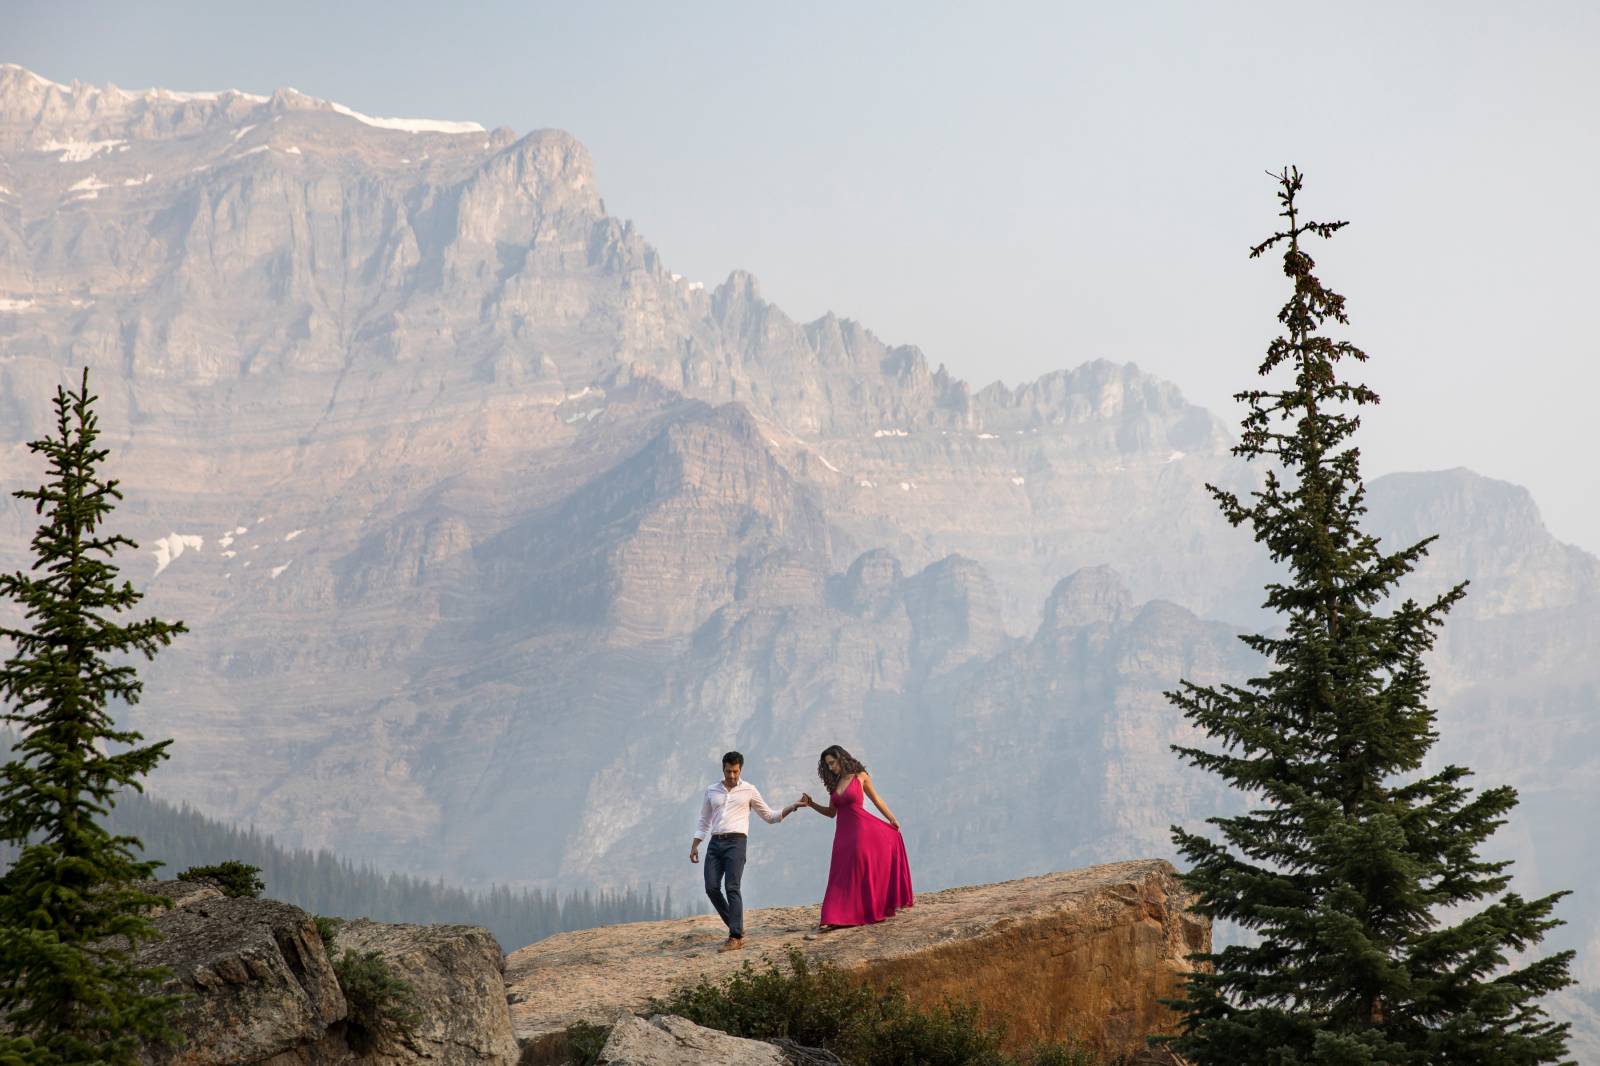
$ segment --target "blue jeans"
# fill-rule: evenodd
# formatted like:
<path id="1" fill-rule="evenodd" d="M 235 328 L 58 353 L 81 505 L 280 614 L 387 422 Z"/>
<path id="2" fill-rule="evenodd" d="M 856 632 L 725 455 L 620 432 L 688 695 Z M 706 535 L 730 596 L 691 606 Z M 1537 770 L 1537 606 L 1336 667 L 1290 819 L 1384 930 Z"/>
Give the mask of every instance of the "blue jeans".
<path id="1" fill-rule="evenodd" d="M 714 837 L 709 840 L 703 869 L 706 894 L 719 915 L 728 928 L 730 937 L 742 939 L 744 932 L 741 881 L 746 859 L 746 836 L 719 839 Z"/>

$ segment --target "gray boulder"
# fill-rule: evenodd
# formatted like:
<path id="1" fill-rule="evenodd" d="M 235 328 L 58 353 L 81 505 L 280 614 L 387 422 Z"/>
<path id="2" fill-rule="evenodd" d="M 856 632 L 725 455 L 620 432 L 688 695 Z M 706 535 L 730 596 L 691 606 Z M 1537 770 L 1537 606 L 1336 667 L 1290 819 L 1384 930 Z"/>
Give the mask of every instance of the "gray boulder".
<path id="1" fill-rule="evenodd" d="M 410 1035 L 383 1034 L 368 1054 L 372 1060 L 389 1064 L 427 1063 L 431 1066 L 474 1066 L 516 1063 L 520 1052 L 512 1030 L 503 975 L 504 959 L 497 941 L 485 930 L 476 926 L 387 924 L 361 919 L 340 927 L 335 944 L 337 951 L 377 952 L 395 972 L 411 984 L 420 1019 Z"/>
<path id="2" fill-rule="evenodd" d="M 598 1066 L 789 1066 L 789 1061 L 776 1047 L 763 1042 L 736 1037 L 697 1025 L 681 1017 L 656 1015 L 647 1020 L 625 1014 L 615 1024 L 598 1060 Z"/>
<path id="3" fill-rule="evenodd" d="M 347 1005 L 311 917 L 298 908 L 273 900 L 205 898 L 179 906 L 155 919 L 164 939 L 146 945 L 139 954 L 139 964 L 170 967 L 173 975 L 166 990 L 187 994 L 172 1018 L 174 1026 L 188 1038 L 179 1046 L 150 1046 L 143 1059 L 154 1066 L 206 1066 L 260 1062 L 322 1040 L 329 1028 L 346 1017 Z"/>

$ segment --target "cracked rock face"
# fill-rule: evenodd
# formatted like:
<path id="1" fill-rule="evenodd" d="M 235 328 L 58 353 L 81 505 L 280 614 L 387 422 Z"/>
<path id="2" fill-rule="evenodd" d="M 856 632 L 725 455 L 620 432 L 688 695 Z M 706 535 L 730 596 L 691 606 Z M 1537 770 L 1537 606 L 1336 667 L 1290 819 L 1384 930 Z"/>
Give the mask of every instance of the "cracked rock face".
<path id="1" fill-rule="evenodd" d="M 155 920 L 164 939 L 144 946 L 138 964 L 166 966 L 174 973 L 168 989 L 188 994 L 173 1016 L 173 1025 L 189 1039 L 178 1047 L 149 1049 L 145 1061 L 155 1066 L 206 1066 L 260 1062 L 321 1040 L 328 1028 L 346 1017 L 346 1002 L 311 917 L 297 907 L 272 900 L 213 898 L 183 904 Z"/>

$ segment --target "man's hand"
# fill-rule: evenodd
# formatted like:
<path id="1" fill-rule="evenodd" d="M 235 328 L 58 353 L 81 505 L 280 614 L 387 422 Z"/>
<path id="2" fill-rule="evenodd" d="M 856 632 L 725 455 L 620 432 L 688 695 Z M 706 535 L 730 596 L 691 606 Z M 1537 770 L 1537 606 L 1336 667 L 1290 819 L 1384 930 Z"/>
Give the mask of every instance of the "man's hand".
<path id="1" fill-rule="evenodd" d="M 697 864 L 699 860 L 698 855 L 698 849 L 701 842 L 697 839 L 692 842 L 689 857 L 691 863 Z"/>
<path id="2" fill-rule="evenodd" d="M 797 802 L 797 805 L 810 807 L 813 802 L 808 793 L 803 793 Z"/>

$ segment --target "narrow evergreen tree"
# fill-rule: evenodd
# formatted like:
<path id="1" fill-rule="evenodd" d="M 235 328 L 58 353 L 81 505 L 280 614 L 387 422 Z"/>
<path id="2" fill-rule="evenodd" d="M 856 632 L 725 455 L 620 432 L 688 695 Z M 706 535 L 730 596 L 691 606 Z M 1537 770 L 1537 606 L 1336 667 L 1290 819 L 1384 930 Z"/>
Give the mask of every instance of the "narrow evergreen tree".
<path id="1" fill-rule="evenodd" d="M 152 619 L 117 624 L 111 616 L 131 609 L 141 597 L 128 582 L 118 583 L 113 554 L 133 541 L 101 530 L 121 493 L 98 469 L 109 453 L 96 446 L 98 431 L 86 369 L 78 392 L 57 388 L 55 434 L 28 446 L 47 460 L 50 480 L 38 489 L 14 492 L 46 517 L 32 539 L 33 571 L 0 575 L 0 593 L 20 602 L 28 629 L 0 628 L 15 648 L 0 670 L 3 719 L 20 724 L 21 734 L 0 779 L 0 839 L 23 849 L 0 883 L 0 1057 L 40 1063 L 131 1063 L 143 1039 L 170 1036 L 163 1017 L 175 999 L 151 992 L 163 972 L 136 966 L 133 952 L 157 933 L 144 911 L 161 900 L 135 890 L 131 882 L 151 876 L 154 864 L 136 859 L 137 839 L 112 835 L 101 825 L 119 788 L 134 787 L 163 758 L 169 741 L 140 747 L 141 733 L 117 728 L 108 710 L 114 701 L 136 704 L 142 687 L 133 666 L 120 660 L 132 651 L 151 657 L 185 627 Z"/>
<path id="2" fill-rule="evenodd" d="M 1423 658 L 1450 607 L 1464 595 L 1464 583 L 1422 606 L 1411 599 L 1385 612 L 1384 601 L 1434 538 L 1389 553 L 1359 527 L 1365 510 L 1354 411 L 1379 399 L 1369 388 L 1339 379 L 1338 363 L 1367 358 L 1356 346 L 1325 335 L 1325 324 L 1347 325 L 1344 299 L 1318 282 L 1303 240 L 1329 237 L 1346 224 L 1302 221 L 1295 202 L 1303 177 L 1292 167 L 1277 175 L 1285 228 L 1251 250 L 1252 259 L 1279 245 L 1294 292 L 1277 316 L 1285 332 L 1269 345 L 1259 374 L 1293 376 L 1276 391 L 1251 390 L 1235 397 L 1249 406 L 1235 455 L 1268 461 L 1262 488 L 1247 499 L 1208 485 L 1232 525 L 1248 524 L 1287 576 L 1266 588 L 1266 605 L 1284 620 L 1281 634 L 1244 637 L 1266 660 L 1265 674 L 1241 686 L 1181 684 L 1169 697 L 1221 750 L 1175 747 L 1184 758 L 1242 790 L 1254 805 L 1246 814 L 1209 819 L 1223 841 L 1173 828 L 1202 912 L 1248 929 L 1253 939 L 1201 957 L 1212 969 L 1191 975 L 1179 1001 L 1183 1028 L 1168 1044 L 1199 1064 L 1497 1066 L 1558 1062 L 1566 1055 L 1567 1025 L 1550 1022 L 1536 1000 L 1570 983 L 1568 951 L 1510 968 L 1510 956 L 1542 940 L 1560 892 L 1532 901 L 1507 892 L 1509 863 L 1483 861 L 1476 853 L 1517 802 L 1509 786 L 1471 794 L 1462 766 L 1422 776 L 1423 758 L 1437 738 Z"/>

